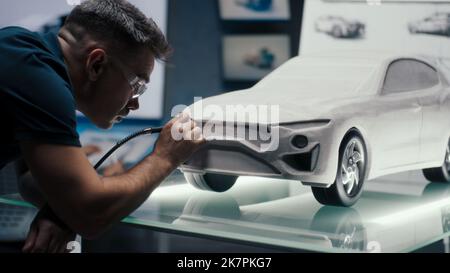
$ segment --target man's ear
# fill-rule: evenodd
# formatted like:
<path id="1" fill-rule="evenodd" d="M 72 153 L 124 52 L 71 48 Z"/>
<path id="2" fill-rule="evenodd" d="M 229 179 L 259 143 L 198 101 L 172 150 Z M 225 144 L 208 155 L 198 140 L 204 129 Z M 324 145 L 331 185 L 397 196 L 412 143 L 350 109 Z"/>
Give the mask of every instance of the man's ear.
<path id="1" fill-rule="evenodd" d="M 108 58 L 105 51 L 102 49 L 95 49 L 90 52 L 86 61 L 86 69 L 88 76 L 89 80 L 93 81 L 97 81 L 101 75 L 105 70 L 107 62 L 108 62 Z"/>

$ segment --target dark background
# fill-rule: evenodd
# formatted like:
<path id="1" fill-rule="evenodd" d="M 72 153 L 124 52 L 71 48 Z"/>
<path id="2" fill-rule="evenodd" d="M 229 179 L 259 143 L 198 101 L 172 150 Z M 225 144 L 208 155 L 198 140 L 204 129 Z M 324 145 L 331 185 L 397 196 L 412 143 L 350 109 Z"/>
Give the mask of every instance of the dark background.
<path id="1" fill-rule="evenodd" d="M 295 56 L 299 53 L 300 34 L 303 6 L 303 0 L 290 0 L 291 20 L 283 21 L 258 22 L 254 21 L 224 21 L 220 19 L 219 6 L 218 1 L 204 0 L 191 0 L 187 1 L 169 0 L 168 30 L 167 36 L 175 51 L 166 69 L 165 92 L 165 110 L 164 115 L 166 119 L 170 117 L 170 112 L 173 106 L 181 104 L 188 105 L 193 104 L 193 97 L 207 97 L 220 94 L 227 91 L 243 89 L 253 86 L 256 82 L 232 82 L 223 80 L 222 67 L 222 36 L 232 34 L 285 34 L 290 36 L 291 42 L 291 56 Z"/>

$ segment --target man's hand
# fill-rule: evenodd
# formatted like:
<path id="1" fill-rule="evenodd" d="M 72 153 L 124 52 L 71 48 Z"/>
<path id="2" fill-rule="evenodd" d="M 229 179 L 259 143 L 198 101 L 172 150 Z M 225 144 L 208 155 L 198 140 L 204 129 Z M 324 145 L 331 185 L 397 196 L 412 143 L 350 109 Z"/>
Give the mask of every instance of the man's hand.
<path id="1" fill-rule="evenodd" d="M 83 151 L 86 155 L 88 157 L 95 154 L 100 153 L 101 151 L 100 147 L 99 147 L 95 145 L 84 145 L 82 148 Z"/>
<path id="2" fill-rule="evenodd" d="M 205 140 L 202 135 L 202 131 L 200 127 L 185 114 L 171 120 L 171 121 L 166 124 L 160 135 L 155 147 L 154 154 L 155 155 L 164 160 L 168 160 L 174 166 L 178 166 L 188 160 L 191 155 L 205 143 Z"/>
<path id="3" fill-rule="evenodd" d="M 62 221 L 57 218 L 48 206 L 44 206 L 36 216 L 31 225 L 29 233 L 22 251 L 28 253 L 64 253 L 68 252 L 67 247 L 68 243 L 75 240 L 76 234 L 69 229 Z"/>
<path id="4" fill-rule="evenodd" d="M 123 162 L 119 160 L 119 161 L 113 163 L 103 168 L 103 176 L 108 177 L 122 174 L 126 172 L 126 170 Z M 86 155 L 88 157 L 95 154 L 102 152 L 102 151 L 98 146 L 94 145 L 86 145 L 82 147 L 83 151 Z"/>

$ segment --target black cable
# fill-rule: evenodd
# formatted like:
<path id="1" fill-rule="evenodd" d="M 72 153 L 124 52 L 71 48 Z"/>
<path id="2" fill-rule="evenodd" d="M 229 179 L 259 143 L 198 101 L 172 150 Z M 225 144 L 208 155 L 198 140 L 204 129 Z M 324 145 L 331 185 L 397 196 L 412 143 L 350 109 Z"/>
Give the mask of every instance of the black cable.
<path id="1" fill-rule="evenodd" d="M 132 134 L 125 138 L 121 140 L 112 148 L 98 161 L 94 167 L 97 170 L 104 162 L 106 160 L 118 149 L 125 144 L 130 141 L 136 138 L 137 137 L 144 135 L 148 135 L 161 132 L 163 128 L 162 127 L 159 127 L 155 128 L 147 128 L 145 129 Z"/>

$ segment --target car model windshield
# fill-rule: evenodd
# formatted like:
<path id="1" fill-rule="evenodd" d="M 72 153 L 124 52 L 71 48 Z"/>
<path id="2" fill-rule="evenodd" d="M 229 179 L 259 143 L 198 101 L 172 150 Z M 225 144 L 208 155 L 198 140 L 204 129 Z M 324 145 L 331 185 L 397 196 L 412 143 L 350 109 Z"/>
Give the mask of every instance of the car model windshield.
<path id="1" fill-rule="evenodd" d="M 268 76 L 255 86 L 255 89 L 266 90 L 270 93 L 270 90 L 276 90 L 280 92 L 299 92 L 303 94 L 312 94 L 316 95 L 320 94 L 347 95 L 358 92 L 358 87 L 365 83 L 375 71 L 376 66 L 372 64 L 367 64 L 363 62 L 345 61 L 318 61 L 297 59 L 296 61 L 287 63 Z"/>

